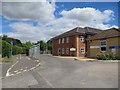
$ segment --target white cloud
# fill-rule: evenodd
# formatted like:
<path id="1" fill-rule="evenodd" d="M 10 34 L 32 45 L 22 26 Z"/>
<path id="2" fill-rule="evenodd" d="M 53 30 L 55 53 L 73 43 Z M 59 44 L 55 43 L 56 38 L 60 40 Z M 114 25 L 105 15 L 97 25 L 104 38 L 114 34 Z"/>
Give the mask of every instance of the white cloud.
<path id="1" fill-rule="evenodd" d="M 60 15 L 64 16 L 59 19 L 53 21 L 47 24 L 49 25 L 53 25 L 55 29 L 55 27 L 63 28 L 65 27 L 69 28 L 73 28 L 78 26 L 83 27 L 87 26 L 100 29 L 106 29 L 112 26 L 108 25 L 110 24 L 105 24 L 103 23 L 108 23 L 109 21 L 114 19 L 114 13 L 113 11 L 108 9 L 109 10 L 100 11 L 94 8 L 76 8 L 72 9 L 68 11 L 63 10 L 60 14 L 62 14 Z"/>
<path id="2" fill-rule="evenodd" d="M 108 22 L 114 19 L 114 13 L 113 11 L 108 9 L 108 10 L 101 11 L 94 8 L 89 8 L 91 7 L 85 8 L 74 8 L 68 11 L 64 10 L 60 13 L 62 16 L 61 18 L 55 19 L 54 12 L 56 7 L 54 2 L 51 4 L 47 2 L 41 2 L 37 3 L 4 3 L 3 8 L 3 14 L 7 19 L 28 20 L 39 21 L 37 22 L 41 24 L 37 26 L 34 26 L 30 24 L 17 22 L 10 25 L 10 27 L 14 30 L 15 34 L 13 35 L 13 33 L 5 33 L 9 36 L 14 36 L 14 37 L 19 39 L 23 41 L 31 41 L 46 40 L 50 39 L 50 38 L 62 33 L 76 27 L 85 27 L 87 26 L 100 29 L 107 29 L 113 26 L 112 26 L 108 24 L 103 24 L 106 23 L 110 23 Z M 114 27 L 118 27 L 116 26 L 114 24 Z"/>
<path id="3" fill-rule="evenodd" d="M 21 23 L 14 23 L 9 26 L 14 30 L 14 34 L 13 32 L 10 32 L 6 33 L 8 36 L 16 38 L 22 40 L 23 42 L 28 41 L 32 41 L 33 42 L 41 40 L 45 40 L 45 41 L 50 39 L 50 37 L 55 36 L 65 31 L 65 30 L 62 29 L 58 30 L 51 29 L 40 27 L 41 26 L 36 27 L 29 24 Z"/>
<path id="4" fill-rule="evenodd" d="M 89 23 L 89 24 L 94 22 L 101 23 L 107 22 L 111 20 L 113 17 L 114 12 L 111 10 L 106 10 L 102 12 L 94 8 L 75 8 L 69 11 L 62 11 L 61 13 L 63 16 L 65 18 L 78 21 L 79 22 L 85 23 Z"/>
<path id="5" fill-rule="evenodd" d="M 2 10 L 3 8 L 2 12 L 3 16 L 4 16 L 8 19 L 21 20 L 33 20 L 38 21 L 42 24 L 44 24 L 48 22 L 49 21 L 54 20 L 54 14 L 53 14 L 55 9 L 54 5 L 50 4 L 47 0 L 46 2 L 4 2 L 2 5 Z"/>

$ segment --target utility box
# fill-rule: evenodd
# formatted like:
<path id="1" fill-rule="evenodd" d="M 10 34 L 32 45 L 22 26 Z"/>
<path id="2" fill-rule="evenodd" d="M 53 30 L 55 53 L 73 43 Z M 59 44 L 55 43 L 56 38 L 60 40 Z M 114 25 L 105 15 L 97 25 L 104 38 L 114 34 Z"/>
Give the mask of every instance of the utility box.
<path id="1" fill-rule="evenodd" d="M 12 57 L 12 51 L 8 51 L 7 57 L 10 58 Z"/>
<path id="2" fill-rule="evenodd" d="M 29 56 L 33 58 L 37 58 L 39 56 L 40 52 L 40 44 L 36 44 L 38 45 L 32 45 L 34 46 L 30 47 L 29 52 Z"/>

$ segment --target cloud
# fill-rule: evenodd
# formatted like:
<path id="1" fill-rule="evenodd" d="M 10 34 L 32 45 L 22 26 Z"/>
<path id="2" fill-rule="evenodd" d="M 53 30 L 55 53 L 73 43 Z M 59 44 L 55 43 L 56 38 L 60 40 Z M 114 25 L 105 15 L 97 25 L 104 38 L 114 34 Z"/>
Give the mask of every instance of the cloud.
<path id="1" fill-rule="evenodd" d="M 13 32 L 7 32 L 6 35 L 8 35 L 8 36 L 16 38 L 22 40 L 22 42 L 30 41 L 35 42 L 40 40 L 44 40 L 45 41 L 50 39 L 50 36 L 52 39 L 52 36 L 55 36 L 65 31 L 61 29 L 59 30 L 55 30 L 51 28 L 51 29 L 38 26 L 37 27 L 32 25 L 33 24 L 29 24 L 20 22 L 21 23 L 17 22 L 19 23 L 14 23 L 9 26 L 13 29 L 11 30 L 14 30 L 14 34 Z"/>
<path id="2" fill-rule="evenodd" d="M 38 21 L 42 24 L 44 24 L 48 22 L 49 21 L 54 20 L 54 14 L 53 14 L 55 9 L 54 5 L 50 4 L 47 0 L 46 2 L 3 2 L 2 7 L 3 11 L 2 9 L 2 15 L 6 18 L 10 20 L 31 20 Z"/>
<path id="3" fill-rule="evenodd" d="M 85 27 L 87 26 L 100 29 L 104 29 L 103 30 L 111 27 L 112 26 L 106 23 L 109 23 L 109 21 L 114 20 L 114 13 L 113 11 L 108 9 L 108 10 L 101 11 L 94 8 L 86 7 L 88 8 L 74 8 L 70 10 L 66 11 L 67 10 L 63 10 L 60 14 L 62 15 L 62 17 L 47 24 L 50 25 L 54 26 L 54 28 L 57 27 L 62 28 L 66 27 L 70 28 L 79 27 L 79 26 L 81 27 Z M 105 23 L 107 24 L 104 24 Z"/>
<path id="4" fill-rule="evenodd" d="M 46 1 L 47 2 L 31 3 L 21 3 L 23 2 L 17 3 L 3 3 L 3 16 L 10 20 L 21 20 L 19 21 L 25 20 L 29 20 L 36 21 L 40 24 L 36 26 L 31 25 L 33 24 L 23 22 L 19 22 L 11 23 L 10 26 L 14 31 L 15 34 L 14 34 L 10 32 L 6 33 L 9 36 L 11 36 L 19 39 L 23 41 L 30 41 L 34 42 L 40 40 L 44 40 L 46 41 L 55 36 L 62 33 L 72 29 L 76 27 L 85 27 L 87 26 L 104 30 L 113 27 L 118 27 L 115 25 L 111 26 L 109 23 L 109 21 L 114 20 L 114 13 L 113 11 L 108 9 L 108 10 L 101 11 L 97 9 L 89 7 L 83 8 L 74 8 L 70 10 L 64 10 L 61 12 L 59 13 L 63 16 L 59 18 L 55 18 L 54 12 L 56 8 L 57 9 L 54 2 L 50 4 L 50 3 Z"/>

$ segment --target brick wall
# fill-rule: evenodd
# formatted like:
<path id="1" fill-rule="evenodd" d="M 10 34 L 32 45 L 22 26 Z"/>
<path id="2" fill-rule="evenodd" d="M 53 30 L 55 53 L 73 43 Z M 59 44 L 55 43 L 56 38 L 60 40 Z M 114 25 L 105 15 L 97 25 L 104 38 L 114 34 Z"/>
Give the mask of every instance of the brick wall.
<path id="1" fill-rule="evenodd" d="M 53 48 L 52 46 L 53 50 L 52 48 L 52 54 L 55 55 L 68 56 L 76 56 L 76 52 L 70 52 L 70 48 L 74 47 L 75 48 L 76 48 L 76 44 L 74 43 L 76 43 L 76 39 L 75 38 L 77 37 L 73 36 L 69 36 L 69 43 L 66 42 L 66 38 L 68 37 L 64 37 L 64 43 L 61 42 L 59 45 L 59 39 L 63 39 L 61 38 L 53 39 L 52 44 Z M 60 49 L 64 48 L 64 54 L 62 54 L 62 49 L 59 54 L 58 51 L 59 47 Z M 66 53 L 66 50 L 68 47 L 69 49 L 68 53 Z"/>

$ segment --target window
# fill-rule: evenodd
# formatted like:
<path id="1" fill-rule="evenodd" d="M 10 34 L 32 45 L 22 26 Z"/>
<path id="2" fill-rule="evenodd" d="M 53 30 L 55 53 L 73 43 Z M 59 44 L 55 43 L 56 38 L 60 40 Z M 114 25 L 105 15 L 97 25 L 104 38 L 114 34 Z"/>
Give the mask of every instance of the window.
<path id="1" fill-rule="evenodd" d="M 64 48 L 62 48 L 62 54 L 64 54 Z"/>
<path id="2" fill-rule="evenodd" d="M 108 49 L 106 47 L 107 43 L 106 40 L 102 40 L 104 41 L 100 41 L 101 48 L 100 46 L 100 51 L 104 52 Z"/>
<path id="3" fill-rule="evenodd" d="M 80 50 L 81 54 L 84 54 L 85 53 L 84 48 L 81 48 Z"/>
<path id="4" fill-rule="evenodd" d="M 106 45 L 106 40 L 102 41 L 99 43 L 102 45 Z"/>
<path id="5" fill-rule="evenodd" d="M 83 42 L 84 42 L 84 36 L 80 36 L 80 41 Z"/>
<path id="6" fill-rule="evenodd" d="M 62 38 L 62 43 L 64 43 L 64 38 Z"/>
<path id="7" fill-rule="evenodd" d="M 61 39 L 59 39 L 59 45 L 61 43 Z"/>
<path id="8" fill-rule="evenodd" d="M 66 48 L 66 54 L 69 54 L 69 48 Z"/>
<path id="9" fill-rule="evenodd" d="M 106 51 L 106 47 L 105 46 L 101 46 L 101 51 Z"/>
<path id="10" fill-rule="evenodd" d="M 58 50 L 58 56 L 61 52 L 60 48 L 59 47 Z"/>
<path id="11" fill-rule="evenodd" d="M 66 37 L 66 43 L 69 43 L 69 37 Z"/>

